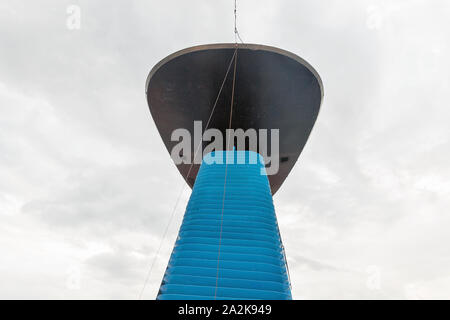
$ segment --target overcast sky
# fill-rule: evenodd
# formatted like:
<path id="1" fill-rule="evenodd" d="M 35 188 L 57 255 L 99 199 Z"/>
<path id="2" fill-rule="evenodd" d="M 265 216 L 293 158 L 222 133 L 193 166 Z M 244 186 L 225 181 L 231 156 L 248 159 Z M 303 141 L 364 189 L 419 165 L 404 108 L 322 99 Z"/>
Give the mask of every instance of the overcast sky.
<path id="1" fill-rule="evenodd" d="M 1 0 L 0 5 L 0 298 L 52 298 L 137 299 L 177 197 L 184 184 L 161 140 L 148 110 L 144 88 L 147 74 L 158 61 L 177 50 L 200 44 L 233 41 L 233 0 L 152 1 L 113 1 Z M 299 160 L 274 200 L 289 263 L 294 298 L 445 298 L 450 299 L 450 159 L 449 56 L 450 4 L 448 0 L 345 0 L 293 1 L 242 0 L 238 2 L 239 30 L 244 42 L 272 45 L 293 52 L 310 62 L 321 75 L 325 89 L 325 99 L 313 132 Z M 186 187 L 144 295 L 148 299 L 155 299 L 191 190 Z M 81 9 L 80 29 L 74 29 L 67 10 L 72 4 Z"/>

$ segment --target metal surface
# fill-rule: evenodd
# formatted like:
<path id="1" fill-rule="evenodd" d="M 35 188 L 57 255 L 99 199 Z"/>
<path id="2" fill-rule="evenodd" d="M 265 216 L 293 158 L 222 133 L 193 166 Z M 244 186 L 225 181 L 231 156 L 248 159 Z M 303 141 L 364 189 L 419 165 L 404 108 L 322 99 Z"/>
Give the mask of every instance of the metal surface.
<path id="1" fill-rule="evenodd" d="M 280 129 L 280 167 L 277 174 L 269 176 L 270 187 L 273 194 L 279 189 L 293 167 L 306 143 L 318 115 L 323 96 L 323 87 L 319 75 L 306 61 L 291 53 L 277 48 L 251 44 L 238 44 L 235 100 L 233 110 L 232 128 L 252 129 Z M 193 134 L 194 121 L 202 121 L 204 131 L 218 92 L 235 49 L 235 44 L 213 44 L 189 48 L 175 53 L 162 60 L 151 71 L 147 79 L 146 86 L 147 101 L 153 118 L 168 152 L 179 142 L 171 140 L 171 133 L 178 128 L 185 128 Z M 221 130 L 224 137 L 228 124 L 231 98 L 232 72 L 229 72 L 223 90 L 208 128 L 215 128 Z M 200 164 L 194 165 L 188 177 L 189 163 L 176 166 L 189 185 L 193 187 Z M 192 159 L 195 153 L 194 141 L 192 141 Z M 203 147 L 209 143 L 203 143 Z"/>
<path id="2" fill-rule="evenodd" d="M 229 158 L 241 159 L 244 164 L 210 164 L 211 154 L 205 156 L 189 201 L 177 239 L 161 284 L 157 299 L 166 300 L 218 300 L 241 299 L 288 300 L 292 299 L 288 274 L 272 198 L 267 176 L 259 174 L 264 165 L 262 157 L 253 154 L 258 161 L 254 164 L 249 164 L 250 151 L 218 151 L 215 155 L 224 159 Z M 227 187 L 224 191 L 224 178 L 227 171 Z"/>

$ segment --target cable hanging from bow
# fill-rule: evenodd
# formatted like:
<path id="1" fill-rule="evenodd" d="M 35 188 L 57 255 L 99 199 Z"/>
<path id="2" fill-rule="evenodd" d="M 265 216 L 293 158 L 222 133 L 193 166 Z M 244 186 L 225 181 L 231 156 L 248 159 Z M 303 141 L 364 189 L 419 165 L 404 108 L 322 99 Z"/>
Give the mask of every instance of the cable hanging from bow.
<path id="1" fill-rule="evenodd" d="M 236 46 L 238 42 L 238 39 L 242 44 L 244 43 L 240 36 L 237 26 L 237 0 L 235 0 L 234 3 L 234 26 L 235 42 Z"/>

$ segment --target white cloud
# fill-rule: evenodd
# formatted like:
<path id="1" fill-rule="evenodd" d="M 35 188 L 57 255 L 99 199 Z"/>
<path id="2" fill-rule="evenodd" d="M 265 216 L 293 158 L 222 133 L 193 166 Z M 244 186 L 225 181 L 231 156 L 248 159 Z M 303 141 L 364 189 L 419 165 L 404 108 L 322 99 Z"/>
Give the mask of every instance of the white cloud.
<path id="1" fill-rule="evenodd" d="M 144 93 L 145 78 L 153 65 L 170 53 L 195 44 L 233 41 L 233 5 L 225 1 L 212 4 L 203 0 L 191 2 L 167 1 L 100 2 L 78 1 L 81 12 L 81 29 L 69 31 L 66 26 L 68 3 L 47 0 L 43 2 L 5 1 L 0 2 L 0 167 L 0 284 L 0 298 L 137 298 L 183 181 L 171 162 L 148 111 Z M 325 100 L 315 128 L 298 163 L 274 199 L 289 262 L 295 298 L 450 298 L 448 252 L 450 157 L 448 90 L 449 49 L 448 35 L 450 6 L 446 0 L 386 1 L 353 0 L 345 2 L 325 1 L 306 3 L 287 1 L 242 1 L 239 5 L 239 30 L 245 41 L 273 45 L 295 52 L 312 63 L 322 76 L 325 87 Z M 167 263 L 189 192 L 185 191 L 144 297 L 154 299 Z"/>

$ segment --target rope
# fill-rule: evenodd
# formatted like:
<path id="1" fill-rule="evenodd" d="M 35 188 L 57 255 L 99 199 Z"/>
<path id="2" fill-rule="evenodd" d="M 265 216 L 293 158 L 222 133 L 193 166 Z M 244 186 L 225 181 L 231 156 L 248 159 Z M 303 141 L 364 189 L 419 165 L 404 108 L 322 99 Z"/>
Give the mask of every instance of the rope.
<path id="1" fill-rule="evenodd" d="M 141 300 L 153 270 L 155 262 L 160 253 L 164 241 L 167 235 L 168 230 L 170 226 L 175 215 L 175 213 L 182 195 L 186 187 L 186 183 L 184 183 L 179 193 L 167 225 L 166 226 L 161 240 L 158 248 L 153 259 L 150 267 L 145 279 L 144 284 L 139 294 L 138 299 Z M 219 99 L 230 70 L 232 63 L 235 58 L 237 54 L 237 49 L 235 49 L 234 53 L 231 59 L 224 77 L 222 82 L 218 93 L 208 119 L 205 130 L 208 129 L 211 120 Z M 185 177 L 183 177 L 186 181 L 194 165 L 194 161 L 192 161 L 191 165 Z M 195 160 L 203 141 L 200 141 L 195 152 L 193 160 L 194 158 Z"/>
<path id="2" fill-rule="evenodd" d="M 242 44 L 244 43 L 241 38 L 237 27 L 237 0 L 235 0 L 234 3 L 234 28 L 235 40 L 235 44 L 237 44 L 238 40 L 237 42 L 238 38 Z"/>
<path id="3" fill-rule="evenodd" d="M 227 148 L 225 152 L 225 170 L 224 183 L 222 203 L 221 218 L 218 251 L 217 265 L 216 278 L 215 291 L 214 296 L 214 300 L 218 299 L 217 298 L 218 283 L 220 263 L 220 253 L 222 237 L 223 225 L 223 219 L 225 199 L 226 192 L 227 174 L 227 170 L 228 164 L 227 155 L 228 157 L 227 151 L 230 150 L 230 136 L 231 130 L 228 130 L 227 144 Z M 234 63 L 234 68 L 232 88 L 231 102 L 230 109 L 230 113 L 228 129 L 231 129 L 232 120 L 233 112 L 234 99 L 235 85 L 236 77 L 237 55 L 237 51 L 238 49 L 236 44 Z"/>
<path id="4" fill-rule="evenodd" d="M 151 267 L 147 273 L 145 281 L 143 286 L 140 292 L 138 299 L 141 300 L 144 293 L 151 274 L 153 270 L 154 265 L 157 258 L 158 257 L 169 228 L 175 215 L 176 209 L 180 200 L 181 196 L 184 191 L 185 187 L 185 185 L 183 182 L 183 186 L 178 196 L 175 204 L 173 209 L 168 223 L 167 224 L 158 248 L 152 261 Z"/>

